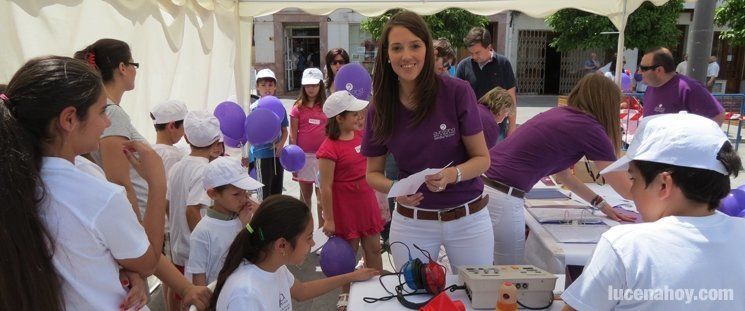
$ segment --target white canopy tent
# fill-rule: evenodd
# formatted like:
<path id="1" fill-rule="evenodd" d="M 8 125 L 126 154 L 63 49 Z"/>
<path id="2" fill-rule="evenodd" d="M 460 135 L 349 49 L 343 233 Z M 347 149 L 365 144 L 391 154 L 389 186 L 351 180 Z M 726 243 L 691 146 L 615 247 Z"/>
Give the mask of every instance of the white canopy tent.
<path id="1" fill-rule="evenodd" d="M 563 8 L 575 8 L 608 17 L 619 30 L 618 50 L 623 51 L 623 33 L 628 15 L 639 7 L 644 0 L 487 0 L 465 1 L 431 0 L 330 0 L 323 1 L 295 0 L 286 1 L 268 0 L 125 0 L 62 0 L 56 1 L 0 0 L 0 38 L 0 83 L 6 83 L 23 63 L 33 57 L 50 54 L 69 56 L 98 39 L 108 37 L 127 41 L 132 48 L 134 61 L 141 63 L 135 89 L 125 94 L 121 104 L 129 113 L 135 126 L 152 141 L 154 133 L 149 116 L 149 109 L 164 99 L 181 99 L 192 109 L 211 109 L 220 102 L 235 95 L 240 103 L 247 104 L 252 54 L 253 21 L 255 17 L 269 15 L 287 8 L 297 8 L 311 14 L 326 15 L 338 9 L 351 9 L 365 16 L 375 16 L 393 8 L 404 8 L 426 16 L 448 8 L 459 7 L 479 15 L 490 15 L 509 10 L 516 10 L 534 17 L 543 18 Z M 669 0 L 650 0 L 658 6 Z"/>

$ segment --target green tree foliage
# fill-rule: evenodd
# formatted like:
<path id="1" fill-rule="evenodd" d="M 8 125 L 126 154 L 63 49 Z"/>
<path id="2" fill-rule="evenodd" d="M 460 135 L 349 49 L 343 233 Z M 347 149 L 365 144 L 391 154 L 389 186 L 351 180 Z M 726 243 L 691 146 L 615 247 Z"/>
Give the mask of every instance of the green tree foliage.
<path id="1" fill-rule="evenodd" d="M 720 26 L 726 26 L 730 28 L 720 33 L 720 39 L 727 40 L 733 45 L 745 45 L 745 0 L 726 0 L 720 7 L 716 9 L 715 18 L 715 22 Z"/>
<path id="2" fill-rule="evenodd" d="M 468 32 L 473 27 L 484 26 L 489 22 L 485 17 L 473 14 L 463 9 L 447 9 L 433 15 L 423 16 L 431 31 L 434 39 L 442 37 L 446 38 L 450 41 L 454 48 L 463 47 L 463 39 Z M 369 18 L 361 23 L 361 28 L 366 31 L 372 34 L 373 39 L 377 41 L 380 37 L 383 29 L 390 17 L 401 10 L 395 9 L 388 11 L 382 15 Z"/>
<path id="3" fill-rule="evenodd" d="M 545 19 L 547 23 L 557 34 L 550 45 L 560 51 L 597 48 L 606 49 L 615 49 L 617 45 L 617 35 L 601 34 L 601 32 L 613 32 L 618 31 L 607 17 L 594 14 L 575 9 L 563 9 Z M 680 32 L 676 27 L 678 16 L 683 7 L 683 0 L 672 0 L 659 7 L 649 2 L 645 2 L 629 16 L 625 32 L 625 47 L 630 49 L 637 48 L 644 51 L 657 46 L 673 46 L 677 44 Z"/>

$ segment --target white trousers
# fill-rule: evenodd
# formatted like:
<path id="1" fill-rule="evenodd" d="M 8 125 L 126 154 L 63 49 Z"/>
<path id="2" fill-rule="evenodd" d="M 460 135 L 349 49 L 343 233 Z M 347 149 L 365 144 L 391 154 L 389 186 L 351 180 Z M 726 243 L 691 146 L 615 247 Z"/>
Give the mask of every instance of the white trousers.
<path id="1" fill-rule="evenodd" d="M 525 221 L 523 212 L 524 200 L 513 196 L 508 195 L 489 186 L 485 185 L 484 189 L 484 193 L 489 195 L 490 199 L 487 205 L 493 228 L 494 246 L 494 265 L 510 265 L 523 264 L 525 261 Z"/>
<path id="2" fill-rule="evenodd" d="M 398 241 L 407 245 L 411 250 L 411 258 L 419 258 L 424 263 L 428 263 L 429 259 L 412 245 L 414 244 L 430 254 L 433 260 L 437 260 L 441 244 L 445 248 L 453 273 L 457 274 L 457 267 L 468 265 L 491 265 L 493 260 L 493 232 L 486 208 L 475 213 L 452 221 L 443 222 L 436 220 L 422 220 L 405 217 L 397 212 L 393 213 L 390 231 L 390 243 Z M 400 271 L 401 267 L 409 260 L 409 254 L 406 248 L 397 243 L 390 246 L 396 271 Z"/>

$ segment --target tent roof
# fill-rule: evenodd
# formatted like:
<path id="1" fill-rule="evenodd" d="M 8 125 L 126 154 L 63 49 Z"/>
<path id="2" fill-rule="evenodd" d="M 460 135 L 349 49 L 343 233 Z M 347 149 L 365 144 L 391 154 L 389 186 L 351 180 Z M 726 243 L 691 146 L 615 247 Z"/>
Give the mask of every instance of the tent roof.
<path id="1" fill-rule="evenodd" d="M 255 17 L 273 14 L 283 9 L 296 8 L 315 15 L 327 15 L 338 9 L 349 9 L 366 16 L 373 16 L 380 15 L 390 9 L 399 8 L 404 8 L 422 15 L 430 15 L 448 8 L 462 8 L 479 15 L 490 15 L 509 10 L 515 10 L 536 18 L 544 18 L 562 9 L 569 8 L 574 8 L 608 17 L 616 27 L 620 28 L 624 11 L 624 2 L 626 2 L 626 16 L 638 8 L 646 0 L 503 0 L 486 0 L 464 1 L 434 0 L 328 0 L 324 1 L 290 0 L 283 1 L 271 0 L 241 0 L 239 10 L 240 17 Z M 656 5 L 661 5 L 669 0 L 648 0 Z"/>

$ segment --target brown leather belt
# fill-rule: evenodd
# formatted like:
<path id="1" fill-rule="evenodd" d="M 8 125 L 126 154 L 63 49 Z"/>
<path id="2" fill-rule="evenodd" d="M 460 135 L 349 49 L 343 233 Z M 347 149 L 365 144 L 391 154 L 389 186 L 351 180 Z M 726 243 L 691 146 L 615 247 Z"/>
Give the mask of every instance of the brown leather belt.
<path id="1" fill-rule="evenodd" d="M 484 208 L 488 202 L 488 194 L 477 199 L 470 203 L 450 209 L 442 211 L 435 211 L 420 209 L 416 209 L 416 217 L 414 217 L 415 209 L 398 204 L 396 209 L 398 213 L 405 217 L 425 220 L 452 221 L 477 212 Z M 468 212 L 466 212 L 466 208 L 468 208 Z"/>
<path id="2" fill-rule="evenodd" d="M 481 178 L 485 185 L 495 189 L 506 194 L 522 199 L 525 197 L 526 192 L 517 188 L 506 185 L 497 181 L 492 180 L 487 177 L 482 175 Z"/>

